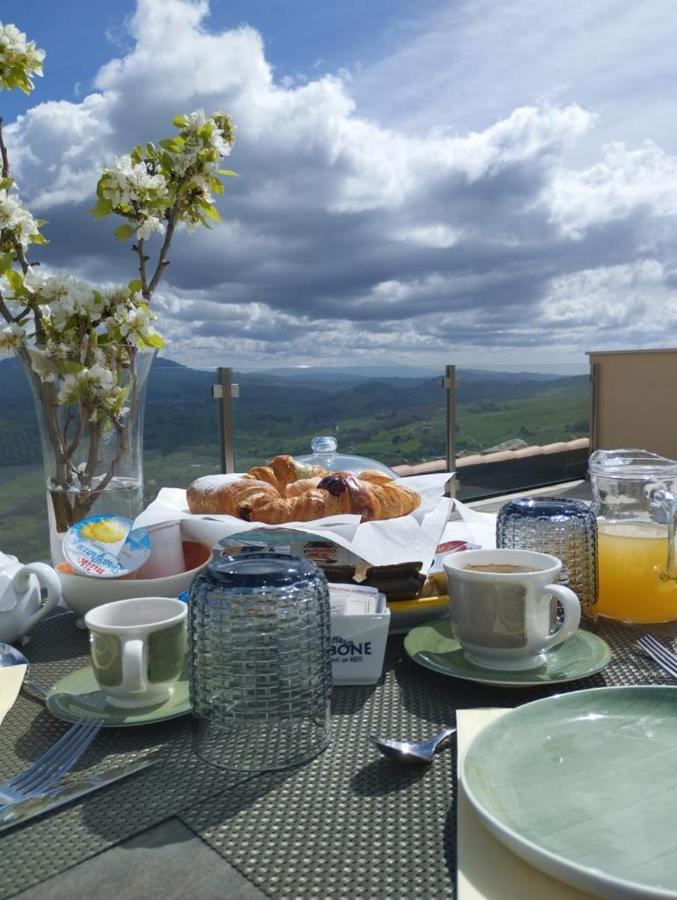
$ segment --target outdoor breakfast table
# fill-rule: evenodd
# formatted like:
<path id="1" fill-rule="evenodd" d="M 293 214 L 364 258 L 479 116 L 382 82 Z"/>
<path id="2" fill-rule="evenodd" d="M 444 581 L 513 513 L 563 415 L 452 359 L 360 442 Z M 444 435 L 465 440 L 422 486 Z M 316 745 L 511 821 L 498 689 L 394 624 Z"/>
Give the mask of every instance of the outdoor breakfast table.
<path id="1" fill-rule="evenodd" d="M 638 629 L 607 622 L 596 627 L 615 652 L 610 665 L 601 673 L 573 683 L 537 688 L 503 688 L 462 681 L 423 669 L 406 656 L 401 635 L 390 637 L 383 676 L 377 685 L 335 687 L 332 704 L 333 741 L 327 750 L 303 767 L 266 774 L 245 775 L 212 768 L 192 753 L 190 716 L 150 726 L 102 729 L 78 768 L 99 771 L 150 755 L 159 755 L 160 763 L 45 817 L 0 835 L 0 897 L 49 898 L 253 898 L 360 897 L 429 898 L 454 896 L 456 867 L 455 750 L 442 752 L 430 766 L 408 768 L 382 758 L 368 740 L 370 735 L 421 738 L 453 721 L 457 708 L 514 706 L 555 693 L 609 685 L 671 683 L 668 676 L 632 649 Z M 66 725 L 46 711 L 42 700 L 24 689 L 0 729 L 0 775 L 3 780 L 27 765 L 60 736 Z M 88 661 L 87 637 L 72 614 L 62 612 L 40 624 L 24 651 L 31 662 L 30 680 L 46 687 Z M 580 486 L 568 486 L 557 493 L 580 496 Z M 505 497 L 482 506 L 486 512 L 499 508 Z M 671 626 L 654 632 L 675 633 Z"/>

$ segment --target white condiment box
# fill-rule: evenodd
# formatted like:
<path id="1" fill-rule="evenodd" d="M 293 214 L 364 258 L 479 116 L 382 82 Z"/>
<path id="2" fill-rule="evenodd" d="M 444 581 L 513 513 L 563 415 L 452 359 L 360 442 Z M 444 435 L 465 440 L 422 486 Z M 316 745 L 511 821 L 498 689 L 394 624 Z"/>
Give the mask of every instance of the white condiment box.
<path id="1" fill-rule="evenodd" d="M 376 683 L 381 677 L 390 621 L 390 611 L 386 604 L 386 596 L 372 588 L 341 584 L 330 584 L 331 611 L 331 650 L 333 685 L 358 684 L 366 685 Z"/>

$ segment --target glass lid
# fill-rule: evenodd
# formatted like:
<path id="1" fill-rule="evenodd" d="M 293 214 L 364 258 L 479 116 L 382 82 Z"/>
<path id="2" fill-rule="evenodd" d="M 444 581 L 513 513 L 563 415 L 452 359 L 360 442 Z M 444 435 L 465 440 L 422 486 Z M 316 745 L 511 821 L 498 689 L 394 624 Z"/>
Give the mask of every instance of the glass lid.
<path id="1" fill-rule="evenodd" d="M 398 477 L 396 473 L 386 465 L 370 458 L 356 455 L 345 455 L 337 452 L 337 440 L 331 436 L 317 436 L 312 439 L 311 444 L 312 454 L 300 456 L 296 458 L 299 463 L 321 466 L 329 471 L 349 471 L 357 473 L 366 470 L 376 470 L 384 473 L 393 478 Z"/>

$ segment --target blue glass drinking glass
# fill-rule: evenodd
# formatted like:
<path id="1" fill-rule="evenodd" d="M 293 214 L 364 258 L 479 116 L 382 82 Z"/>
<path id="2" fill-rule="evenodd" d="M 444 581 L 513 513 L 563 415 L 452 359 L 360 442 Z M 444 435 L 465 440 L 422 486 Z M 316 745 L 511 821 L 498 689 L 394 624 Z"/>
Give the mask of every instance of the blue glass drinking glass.
<path id="1" fill-rule="evenodd" d="M 222 768 L 252 772 L 268 771 L 301 764 L 325 749 L 330 740 L 330 701 L 332 685 L 330 649 L 330 609 L 326 577 L 314 563 L 285 554 L 252 552 L 240 555 L 217 558 L 194 579 L 189 599 L 190 687 L 195 724 L 194 749 L 205 760 Z"/>
<path id="2" fill-rule="evenodd" d="M 596 518 L 587 505 L 577 499 L 530 496 L 509 501 L 502 506 L 497 517 L 496 536 L 496 547 L 501 548 L 532 550 L 549 554 L 561 559 L 563 566 L 559 582 L 571 588 L 578 596 L 583 614 L 589 619 L 595 620 L 598 590 L 597 555 L 597 529 Z"/>

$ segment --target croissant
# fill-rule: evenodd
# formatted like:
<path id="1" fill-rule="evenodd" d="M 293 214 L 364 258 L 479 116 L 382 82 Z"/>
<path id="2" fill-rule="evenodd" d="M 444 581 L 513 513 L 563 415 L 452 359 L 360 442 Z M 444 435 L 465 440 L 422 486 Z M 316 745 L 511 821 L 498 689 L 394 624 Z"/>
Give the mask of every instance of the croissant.
<path id="1" fill-rule="evenodd" d="M 329 474 L 322 467 L 299 463 L 292 457 L 288 455 L 277 455 L 265 466 L 251 468 L 244 478 L 261 480 L 277 488 L 281 496 L 285 496 L 285 488 L 290 484 L 300 479 L 306 479 L 314 476 L 319 477 Z"/>
<path id="2" fill-rule="evenodd" d="M 345 471 L 328 475 L 321 479 L 316 487 L 312 486 L 309 490 L 283 498 L 272 499 L 254 493 L 239 505 L 240 515 L 250 521 L 258 521 L 268 524 L 277 524 L 294 521 L 307 521 L 338 514 L 359 514 L 364 521 L 394 518 L 411 513 L 420 505 L 420 496 L 412 490 L 394 484 L 376 485 L 359 479 L 353 474 Z"/>
<path id="3" fill-rule="evenodd" d="M 392 477 L 386 473 L 378 470 L 364 470 L 357 475 L 358 479 L 372 483 L 384 485 L 392 481 Z"/>
<path id="4" fill-rule="evenodd" d="M 284 496 L 289 497 L 295 497 L 300 495 L 317 487 L 322 479 L 319 475 L 311 478 L 300 479 L 287 485 L 284 492 Z"/>
<path id="5" fill-rule="evenodd" d="M 190 512 L 200 514 L 226 514 L 236 516 L 241 503 L 254 496 L 260 496 L 267 500 L 280 499 L 278 491 L 271 485 L 263 481 L 251 479 L 247 480 L 241 479 L 234 481 L 229 480 L 228 476 L 218 475 L 197 478 L 187 489 L 187 501 Z"/>

